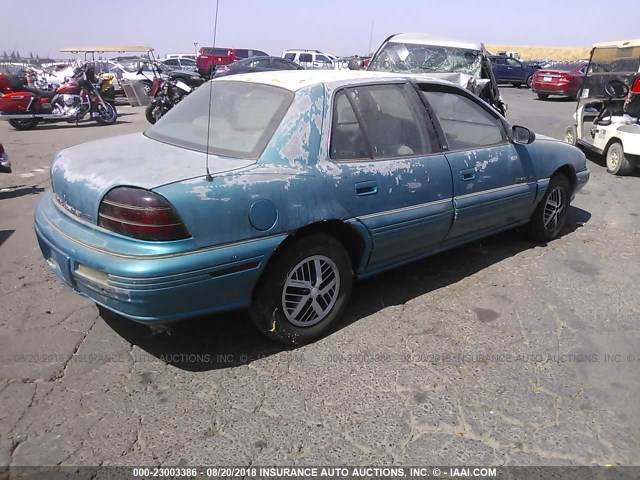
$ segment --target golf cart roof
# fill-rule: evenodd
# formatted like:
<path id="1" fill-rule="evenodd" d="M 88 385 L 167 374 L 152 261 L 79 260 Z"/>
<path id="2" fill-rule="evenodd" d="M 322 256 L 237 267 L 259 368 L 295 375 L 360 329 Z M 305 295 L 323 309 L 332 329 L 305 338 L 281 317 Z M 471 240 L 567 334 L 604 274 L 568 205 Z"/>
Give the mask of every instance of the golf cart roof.
<path id="1" fill-rule="evenodd" d="M 615 48 L 640 47 L 640 39 L 633 39 L 631 40 L 599 42 L 592 45 L 593 48 L 601 48 L 610 47 Z"/>
<path id="2" fill-rule="evenodd" d="M 124 52 L 149 52 L 154 50 L 153 48 L 148 46 L 132 45 L 122 45 L 118 46 L 102 46 L 80 47 L 71 47 L 60 49 L 60 52 L 79 53 L 94 53 L 117 52 L 121 53 Z"/>
<path id="3" fill-rule="evenodd" d="M 459 48 L 481 51 L 483 49 L 482 44 L 457 40 L 450 38 L 445 38 L 422 33 L 400 33 L 390 37 L 388 40 L 391 43 L 405 43 L 423 45 L 439 46 Z"/>

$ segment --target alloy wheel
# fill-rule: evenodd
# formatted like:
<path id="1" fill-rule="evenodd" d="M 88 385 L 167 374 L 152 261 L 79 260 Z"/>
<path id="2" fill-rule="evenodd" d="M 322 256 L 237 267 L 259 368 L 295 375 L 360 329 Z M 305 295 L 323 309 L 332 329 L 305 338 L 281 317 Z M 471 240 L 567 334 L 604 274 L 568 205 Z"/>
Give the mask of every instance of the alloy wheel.
<path id="1" fill-rule="evenodd" d="M 338 297 L 340 289 L 340 274 L 337 266 L 330 258 L 320 255 L 314 255 L 301 261 L 291 270 L 287 276 L 282 293 L 282 303 L 287 320 L 299 327 L 308 327 L 316 324 L 323 320 L 331 311 Z"/>
<path id="2" fill-rule="evenodd" d="M 562 216 L 566 206 L 565 191 L 559 186 L 557 186 L 548 197 L 544 209 L 544 225 L 547 230 L 552 231 L 556 229 L 562 219 Z"/>

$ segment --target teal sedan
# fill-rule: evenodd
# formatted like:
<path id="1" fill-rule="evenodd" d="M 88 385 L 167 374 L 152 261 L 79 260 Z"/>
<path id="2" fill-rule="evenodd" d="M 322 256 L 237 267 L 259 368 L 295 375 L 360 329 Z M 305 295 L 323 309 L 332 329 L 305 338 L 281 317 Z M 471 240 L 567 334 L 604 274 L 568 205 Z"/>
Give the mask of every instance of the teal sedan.
<path id="1" fill-rule="evenodd" d="M 589 179 L 584 153 L 575 147 L 532 132 L 523 126 L 514 126 L 482 100 L 456 85 L 426 76 L 341 70 L 337 71 L 289 71 L 238 75 L 214 80 L 195 91 L 148 131 L 79 145 L 57 153 L 51 164 L 52 192 L 45 194 L 35 212 L 35 231 L 46 262 L 62 281 L 98 304 L 132 320 L 152 325 L 225 310 L 248 307 L 253 323 L 270 338 L 289 344 L 301 344 L 325 335 L 345 310 L 354 281 L 504 230 L 523 226 L 536 241 L 547 242 L 559 236 L 566 222 L 570 201 Z"/>

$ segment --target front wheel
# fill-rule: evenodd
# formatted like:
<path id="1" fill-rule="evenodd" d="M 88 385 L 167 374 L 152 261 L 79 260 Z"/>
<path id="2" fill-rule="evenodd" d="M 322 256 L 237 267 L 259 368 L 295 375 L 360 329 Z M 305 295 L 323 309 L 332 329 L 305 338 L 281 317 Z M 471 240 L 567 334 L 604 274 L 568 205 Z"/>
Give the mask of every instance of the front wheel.
<path id="1" fill-rule="evenodd" d="M 353 270 L 349 255 L 341 243 L 330 235 L 319 233 L 295 240 L 276 254 L 256 287 L 250 309 L 250 315 L 253 323 L 261 332 L 274 340 L 289 345 L 303 344 L 318 338 L 326 333 L 343 312 L 350 296 L 353 280 Z"/>
<path id="2" fill-rule="evenodd" d="M 100 125 L 110 125 L 115 123 L 117 119 L 117 112 L 114 106 L 110 103 L 104 101 L 104 105 L 100 104 L 97 106 L 98 111 L 98 115 L 96 118 L 96 122 Z"/>
<path id="3" fill-rule="evenodd" d="M 33 118 L 31 119 L 12 119 L 8 121 L 11 126 L 17 130 L 30 130 L 36 127 L 39 121 L 37 118 Z"/>
<path id="4" fill-rule="evenodd" d="M 565 129 L 564 138 L 564 142 L 574 146 L 578 145 L 577 144 L 577 131 L 575 126 L 571 125 Z"/>
<path id="5" fill-rule="evenodd" d="M 634 169 L 634 164 L 625 156 L 622 144 L 615 142 L 610 145 L 606 153 L 606 163 L 607 171 L 612 174 L 621 176 L 630 174 Z"/>
<path id="6" fill-rule="evenodd" d="M 538 205 L 530 219 L 529 226 L 529 235 L 534 241 L 547 242 L 558 237 L 564 226 L 566 224 L 571 196 L 571 191 L 568 179 L 563 174 L 556 174 L 551 179 L 547 189 L 543 198 Z"/>

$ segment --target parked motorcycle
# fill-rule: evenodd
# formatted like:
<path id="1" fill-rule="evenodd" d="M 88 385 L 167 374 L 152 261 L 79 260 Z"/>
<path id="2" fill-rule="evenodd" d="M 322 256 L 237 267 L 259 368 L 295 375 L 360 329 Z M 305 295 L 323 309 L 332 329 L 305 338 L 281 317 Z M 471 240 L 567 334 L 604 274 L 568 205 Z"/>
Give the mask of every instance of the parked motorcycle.
<path id="1" fill-rule="evenodd" d="M 150 94 L 151 100 L 150 104 L 146 107 L 145 114 L 147 119 L 151 124 L 155 124 L 158 120 L 186 96 L 203 83 L 204 79 L 198 74 L 194 72 L 186 72 L 177 70 L 168 72 L 169 79 L 165 80 L 158 75 L 156 75 L 153 81 Z M 163 72 L 159 68 L 158 72 Z"/>
<path id="2" fill-rule="evenodd" d="M 29 130 L 35 128 L 40 121 L 57 121 L 64 120 L 77 123 L 88 114 L 100 125 L 114 124 L 118 116 L 114 105 L 103 98 L 100 86 L 102 80 L 96 77 L 93 66 L 88 63 L 75 69 L 74 73 L 71 78 L 53 91 L 48 91 L 26 86 L 3 74 L 0 74 L 0 120 L 7 120 L 16 130 Z"/>

